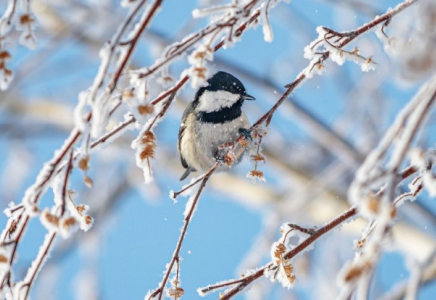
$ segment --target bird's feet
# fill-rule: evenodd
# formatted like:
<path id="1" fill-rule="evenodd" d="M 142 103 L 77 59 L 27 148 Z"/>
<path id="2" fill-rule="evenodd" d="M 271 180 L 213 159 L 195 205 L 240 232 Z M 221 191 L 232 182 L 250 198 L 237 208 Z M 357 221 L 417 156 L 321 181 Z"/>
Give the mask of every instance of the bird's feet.
<path id="1" fill-rule="evenodd" d="M 218 151 L 217 151 L 214 157 L 217 162 L 225 163 L 223 162 L 225 162 L 225 158 L 224 156 L 219 154 Z"/>
<path id="2" fill-rule="evenodd" d="M 252 140 L 251 130 L 244 128 L 239 128 L 239 131 L 238 129 L 239 134 L 245 137 L 245 139 L 249 139 Z"/>

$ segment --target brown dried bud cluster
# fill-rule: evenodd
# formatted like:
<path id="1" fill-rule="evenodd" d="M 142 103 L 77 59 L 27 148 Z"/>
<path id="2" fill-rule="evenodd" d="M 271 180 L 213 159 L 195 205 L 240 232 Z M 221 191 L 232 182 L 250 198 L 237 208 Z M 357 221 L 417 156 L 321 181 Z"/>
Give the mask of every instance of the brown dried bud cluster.
<path id="1" fill-rule="evenodd" d="M 163 82 L 170 83 L 174 81 L 174 80 L 171 76 L 167 75 L 165 77 L 164 75 L 161 79 Z"/>
<path id="2" fill-rule="evenodd" d="M 169 288 L 168 293 L 169 297 L 176 299 L 177 299 L 181 298 L 184 294 L 184 289 L 180 287 Z"/>
<path id="3" fill-rule="evenodd" d="M 35 22 L 35 20 L 31 15 L 27 14 L 24 14 L 20 16 L 19 20 L 20 24 L 24 25 L 27 24 L 31 24 Z"/>
<path id="4" fill-rule="evenodd" d="M 0 263 L 8 263 L 8 259 L 5 255 L 1 254 L 0 255 Z"/>
<path id="5" fill-rule="evenodd" d="M 278 266 L 282 270 L 288 281 L 291 284 L 295 282 L 296 278 L 295 274 L 293 272 L 293 267 L 289 259 L 284 258 L 284 257 L 286 250 L 286 246 L 282 243 L 276 243 L 275 246 L 272 259 L 273 259 L 273 263 Z M 280 272 L 280 269 L 277 271 Z"/>
<path id="6" fill-rule="evenodd" d="M 194 54 L 194 58 L 201 60 L 206 59 L 211 55 L 213 54 L 213 51 L 211 47 L 210 46 L 206 46 L 203 51 L 198 51 Z"/>
<path id="7" fill-rule="evenodd" d="M 42 217 L 48 223 L 55 226 L 55 227 L 59 227 L 60 219 L 59 217 L 52 214 L 48 211 L 47 210 L 43 212 Z"/>
<path id="8" fill-rule="evenodd" d="M 283 263 L 283 269 L 287 279 L 290 283 L 294 283 L 296 279 L 296 277 L 294 273 L 293 272 L 293 267 L 291 263 L 287 260 Z"/>
<path id="9" fill-rule="evenodd" d="M 207 69 L 204 67 L 194 67 L 193 70 L 194 75 L 199 78 L 203 80 L 206 80 Z"/>
<path id="10" fill-rule="evenodd" d="M 34 216 L 39 214 L 40 213 L 40 209 L 34 204 L 30 204 L 26 206 L 26 209 L 29 214 Z"/>
<path id="11" fill-rule="evenodd" d="M 264 173 L 262 171 L 256 170 L 252 170 L 249 172 L 249 176 L 253 178 L 253 179 L 258 178 L 256 179 L 263 180 L 264 178 Z"/>
<path id="12" fill-rule="evenodd" d="M 247 148 L 248 146 L 248 144 L 245 138 L 243 138 L 239 140 L 239 144 L 243 146 L 241 147 Z"/>
<path id="13" fill-rule="evenodd" d="M 150 105 L 151 104 L 147 104 L 145 105 L 139 105 L 137 109 L 138 109 L 138 112 L 142 115 L 152 114 L 154 111 L 154 106 Z"/>
<path id="14" fill-rule="evenodd" d="M 236 158 L 235 154 L 231 151 L 228 151 L 225 156 L 224 159 L 225 164 L 229 166 L 231 166 L 235 160 Z"/>
<path id="15" fill-rule="evenodd" d="M 0 51 L 0 60 L 1 62 L 8 61 L 11 59 L 11 56 L 9 52 L 4 50 L 2 51 Z"/>
<path id="16" fill-rule="evenodd" d="M 9 77 L 12 76 L 12 70 L 8 69 L 5 63 L 11 59 L 11 56 L 9 52 L 4 50 L 2 51 L 0 51 L 0 70 L 3 70 L 4 74 L 5 77 Z"/>
<path id="17" fill-rule="evenodd" d="M 93 219 L 92 217 L 88 215 L 84 215 L 83 218 L 83 219 L 86 225 L 91 225 L 93 223 Z"/>
<path id="18" fill-rule="evenodd" d="M 265 163 L 266 161 L 266 160 L 264 156 L 258 153 L 258 154 L 252 155 L 251 154 L 250 159 L 255 162 L 257 162 L 261 161 Z"/>
<path id="19" fill-rule="evenodd" d="M 86 210 L 86 209 L 85 205 L 77 205 L 76 208 L 79 213 L 80 214 L 84 213 Z"/>
<path id="20" fill-rule="evenodd" d="M 85 171 L 89 170 L 89 165 L 90 157 L 91 156 L 87 155 L 86 156 L 79 160 L 78 165 L 79 169 L 83 170 L 81 171 Z"/>
<path id="21" fill-rule="evenodd" d="M 343 277 L 344 282 L 347 283 L 354 281 L 359 278 L 365 273 L 371 269 L 371 263 L 367 261 L 365 262 L 356 262 L 348 266 L 345 270 Z"/>
<path id="22" fill-rule="evenodd" d="M 277 265 L 279 265 L 282 261 L 283 254 L 286 252 L 286 248 L 284 244 L 283 243 L 279 243 L 275 248 L 274 253 L 274 263 Z"/>
<path id="23" fill-rule="evenodd" d="M 367 197 L 367 207 L 372 213 L 376 214 L 378 213 L 380 208 L 380 204 L 378 198 L 374 196 L 371 196 Z"/>
<path id="24" fill-rule="evenodd" d="M 155 144 L 156 139 L 154 133 L 150 131 L 146 131 L 142 137 L 140 141 L 141 147 L 142 145 L 142 150 L 140 153 L 140 159 L 143 160 L 150 158 L 153 158 L 155 153 L 156 143 Z"/>
<path id="25" fill-rule="evenodd" d="M 68 232 L 70 228 L 76 225 L 77 224 L 77 220 L 73 217 L 71 216 L 64 219 L 62 219 L 60 226 L 66 231 Z"/>
<path id="26" fill-rule="evenodd" d="M 132 89 L 124 89 L 122 92 L 121 96 L 123 100 L 130 99 L 134 97 L 134 93 L 133 93 Z"/>
<path id="27" fill-rule="evenodd" d="M 15 232 L 17 228 L 18 220 L 13 220 L 11 223 L 11 224 L 8 230 L 8 234 L 11 235 Z"/>
<path id="28" fill-rule="evenodd" d="M 85 176 L 84 179 L 83 178 L 85 184 L 88 188 L 92 188 L 93 184 L 93 180 L 88 176 Z"/>
<path id="29" fill-rule="evenodd" d="M 356 46 L 353 50 L 353 51 L 350 52 L 350 54 L 355 55 L 357 55 L 355 56 L 359 55 L 359 50 Z"/>

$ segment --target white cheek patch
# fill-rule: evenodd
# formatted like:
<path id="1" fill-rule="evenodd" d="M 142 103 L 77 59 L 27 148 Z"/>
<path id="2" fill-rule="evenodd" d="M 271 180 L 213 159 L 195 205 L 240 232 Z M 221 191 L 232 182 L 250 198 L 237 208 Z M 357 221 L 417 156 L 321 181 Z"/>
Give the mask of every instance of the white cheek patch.
<path id="1" fill-rule="evenodd" d="M 219 110 L 219 109 L 232 106 L 235 103 L 240 99 L 240 95 L 231 93 L 226 91 L 204 91 L 199 99 L 199 103 L 196 109 L 197 111 L 212 112 Z"/>

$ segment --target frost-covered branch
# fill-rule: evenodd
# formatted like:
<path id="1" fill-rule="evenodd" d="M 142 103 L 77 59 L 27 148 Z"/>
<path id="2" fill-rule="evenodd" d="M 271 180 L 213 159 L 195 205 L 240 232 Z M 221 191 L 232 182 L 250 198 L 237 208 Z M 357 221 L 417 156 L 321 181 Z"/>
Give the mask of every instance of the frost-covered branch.
<path id="1" fill-rule="evenodd" d="M 168 46 L 164 52 L 162 57 L 151 66 L 139 71 L 139 77 L 144 78 L 154 73 L 159 69 L 163 67 L 176 58 L 180 56 L 200 41 L 204 40 L 204 44 L 199 44 L 198 49 L 191 54 L 192 61 L 201 61 L 201 65 L 194 64 L 193 68 L 190 73 L 193 77 L 202 77 L 204 81 L 207 79 L 204 67 L 204 59 L 213 60 L 212 52 L 217 50 L 223 46 L 231 44 L 236 39 L 240 37 L 245 29 L 249 26 L 256 23 L 260 13 L 260 9 L 251 12 L 259 0 L 253 0 L 242 6 L 229 9 L 223 10 L 223 16 L 209 25 L 197 32 L 186 37 L 181 41 Z M 227 35 L 217 45 L 213 46 L 214 42 L 220 39 L 222 35 Z M 201 16 L 198 14 L 194 13 L 194 16 Z"/>
<path id="2" fill-rule="evenodd" d="M 434 151 L 429 151 L 429 156 L 412 153 L 410 149 L 418 131 L 421 127 L 436 101 L 436 74 L 423 85 L 417 94 L 400 113 L 391 127 L 387 132 L 377 148 L 372 151 L 358 171 L 354 180 L 349 189 L 349 203 L 356 205 L 360 215 L 371 221 L 368 227 L 369 234 L 365 231 L 358 255 L 355 260 L 344 266 L 340 276 L 342 285 L 341 300 L 356 292 L 360 300 L 366 297 L 371 274 L 381 255 L 386 235 L 391 230 L 397 211 L 396 205 L 401 204 L 405 200 L 414 200 L 424 186 L 431 194 L 434 189 L 434 176 L 431 172 Z M 412 160 L 423 174 L 415 179 L 410 185 L 410 193 L 403 194 L 396 197 L 396 189 L 401 179 L 395 174 L 403 164 L 407 154 L 413 156 Z M 383 186 L 384 192 L 380 199 L 373 197 L 373 189 L 378 186 Z M 429 179 L 427 183 L 422 180 L 423 175 Z M 378 223 L 376 227 L 371 227 L 374 222 Z"/>
<path id="3" fill-rule="evenodd" d="M 33 262 L 31 268 L 29 268 L 27 273 L 23 281 L 18 283 L 15 288 L 14 296 L 19 300 L 23 299 L 24 300 L 28 299 L 33 284 L 37 275 L 40 271 L 43 265 L 47 259 L 51 250 L 53 246 L 53 243 L 57 234 L 57 229 L 51 229 L 47 234 L 37 256 Z M 73 165 L 73 152 L 71 149 L 70 153 L 62 187 L 61 203 L 58 204 L 59 214 L 58 216 L 60 220 L 64 215 L 66 211 L 67 199 L 67 192 L 69 181 L 70 174 L 72 170 Z"/>
<path id="4" fill-rule="evenodd" d="M 0 20 L 0 90 L 6 90 L 14 77 L 13 71 L 7 67 L 6 63 L 11 60 L 12 56 L 6 49 L 8 43 L 8 39 L 7 37 L 11 30 L 15 25 L 17 31 L 21 31 L 22 32 L 19 39 L 19 43 L 30 49 L 36 49 L 37 43 L 34 32 L 37 22 L 35 17 L 31 9 L 31 5 L 30 0 L 24 2 L 19 5 L 18 0 L 9 0 L 7 6 L 6 10 Z"/>
<path id="5" fill-rule="evenodd" d="M 174 266 L 175 262 L 179 260 L 179 254 L 189 225 L 192 218 L 197 207 L 200 196 L 206 184 L 210 177 L 216 169 L 220 164 L 216 163 L 202 178 L 201 183 L 199 187 L 189 199 L 186 204 L 185 213 L 184 223 L 177 244 L 170 262 L 167 266 L 164 276 L 162 281 L 157 289 L 148 293 L 145 297 L 146 300 L 157 299 L 161 300 L 164 295 L 166 286 L 170 275 Z"/>
<path id="6" fill-rule="evenodd" d="M 230 286 L 237 285 L 232 288 L 220 296 L 220 300 L 226 300 L 231 298 L 242 291 L 249 285 L 270 271 L 276 271 L 278 267 L 272 262 L 260 268 L 253 270 L 249 270 L 241 279 L 230 280 L 221 282 L 198 289 L 198 293 L 203 296 L 207 293 Z M 312 246 L 315 241 L 326 233 L 339 226 L 357 215 L 358 211 L 356 207 L 352 207 L 317 230 L 309 230 L 310 235 L 304 240 L 288 252 L 284 253 L 283 258 L 289 260 L 299 255 L 308 248 Z M 417 168 L 410 166 L 401 172 L 398 177 L 401 181 L 408 178 L 417 172 Z M 377 197 L 381 197 L 384 191 L 383 187 L 377 194 Z"/>

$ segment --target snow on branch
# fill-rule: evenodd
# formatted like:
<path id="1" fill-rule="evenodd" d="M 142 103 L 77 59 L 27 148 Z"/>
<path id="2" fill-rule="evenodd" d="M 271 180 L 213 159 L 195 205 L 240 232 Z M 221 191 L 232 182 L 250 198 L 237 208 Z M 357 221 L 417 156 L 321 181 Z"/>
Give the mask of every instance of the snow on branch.
<path id="1" fill-rule="evenodd" d="M 397 175 L 412 148 L 412 144 L 418 132 L 427 116 L 436 102 L 436 74 L 423 85 L 416 95 L 403 109 L 397 116 L 394 122 L 377 147 L 368 155 L 366 160 L 357 172 L 354 180 L 349 189 L 349 203 L 356 205 L 360 215 L 370 221 L 371 229 L 364 232 L 364 236 L 359 244 L 359 252 L 353 262 L 349 262 L 343 269 L 341 275 L 342 288 L 341 299 L 346 299 L 354 290 L 361 299 L 365 298 L 373 269 L 376 265 L 387 242 L 387 233 L 393 225 L 397 212 L 397 207 L 406 200 L 413 201 L 425 186 L 431 192 L 433 188 L 433 181 L 427 182 L 421 179 L 425 176 L 434 178 L 432 172 L 433 160 L 429 159 L 424 163 L 425 167 L 419 165 L 414 168 L 419 168 L 421 173 L 410 185 L 410 192 L 396 196 L 396 189 L 401 180 Z M 373 190 L 377 187 L 383 188 L 383 194 L 375 197 Z M 349 273 L 354 273 L 352 280 L 346 280 Z M 429 152 L 429 155 L 433 154 L 434 150 Z"/>
<path id="2" fill-rule="evenodd" d="M 22 32 L 19 39 L 19 43 L 32 50 L 37 47 L 37 42 L 34 31 L 37 26 L 37 20 L 31 9 L 31 0 L 26 1 L 24 5 L 19 5 L 18 0 L 9 0 L 7 6 L 6 10 L 0 20 L 0 90 L 4 91 L 9 87 L 14 75 L 12 70 L 7 67 L 6 63 L 12 59 L 12 56 L 6 48 L 8 44 L 8 34 L 10 34 L 12 28 L 15 26 L 16 30 Z"/>

